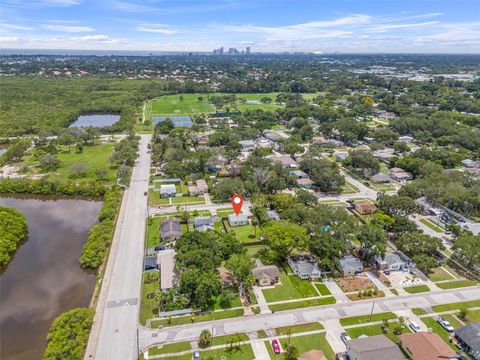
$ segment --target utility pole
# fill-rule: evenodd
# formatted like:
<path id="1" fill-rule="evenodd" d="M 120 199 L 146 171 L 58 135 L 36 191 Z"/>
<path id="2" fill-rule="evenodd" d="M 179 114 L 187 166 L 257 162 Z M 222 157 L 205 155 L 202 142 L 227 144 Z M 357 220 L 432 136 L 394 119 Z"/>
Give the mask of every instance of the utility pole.
<path id="1" fill-rule="evenodd" d="M 375 303 L 375 301 L 373 301 L 372 307 L 370 315 L 369 321 L 371 321 L 373 314 Z"/>

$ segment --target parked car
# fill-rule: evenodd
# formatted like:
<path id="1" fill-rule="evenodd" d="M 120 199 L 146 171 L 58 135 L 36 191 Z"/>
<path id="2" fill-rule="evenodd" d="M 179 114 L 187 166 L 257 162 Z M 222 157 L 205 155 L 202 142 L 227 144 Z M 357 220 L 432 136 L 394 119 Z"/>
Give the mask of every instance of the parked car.
<path id="1" fill-rule="evenodd" d="M 192 359 L 195 360 L 199 360 L 200 358 L 200 353 L 199 351 L 195 351 L 192 356 Z"/>
<path id="2" fill-rule="evenodd" d="M 390 270 L 384 270 L 383 274 L 384 273 L 386 275 L 390 275 Z"/>
<path id="3" fill-rule="evenodd" d="M 340 334 L 340 337 L 342 341 L 346 344 L 348 340 L 349 342 L 351 339 L 351 337 L 345 332 L 344 332 Z"/>
<path id="4" fill-rule="evenodd" d="M 365 187 L 370 187 L 371 186 L 369 182 L 365 181 L 364 180 L 363 185 L 367 186 Z"/>
<path id="5" fill-rule="evenodd" d="M 453 327 L 448 321 L 441 317 L 438 317 L 437 320 L 440 325 L 447 331 L 451 333 L 452 332 L 454 332 L 454 328 Z"/>
<path id="6" fill-rule="evenodd" d="M 412 321 L 410 321 L 409 324 L 409 326 L 412 331 L 416 333 L 417 332 L 421 331 L 421 327 L 420 329 L 419 325 Z"/>
<path id="7" fill-rule="evenodd" d="M 281 352 L 280 345 L 278 340 L 274 339 L 273 341 L 272 339 L 272 347 L 273 351 L 275 354 L 279 354 Z"/>
<path id="8" fill-rule="evenodd" d="M 146 192 L 144 192 L 144 196 L 147 196 L 149 194 Z"/>

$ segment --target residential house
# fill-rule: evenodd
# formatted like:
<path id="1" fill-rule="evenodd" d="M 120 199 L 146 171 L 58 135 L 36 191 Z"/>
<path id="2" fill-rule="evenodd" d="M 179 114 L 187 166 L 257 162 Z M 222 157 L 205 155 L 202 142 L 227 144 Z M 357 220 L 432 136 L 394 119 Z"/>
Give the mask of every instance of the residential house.
<path id="1" fill-rule="evenodd" d="M 162 184 L 160 187 L 160 197 L 162 198 L 175 197 L 177 192 L 176 189 L 176 185 L 174 184 Z"/>
<path id="2" fill-rule="evenodd" d="M 314 183 L 311 179 L 301 178 L 296 180 L 298 187 L 302 188 L 303 189 L 311 189 Z"/>
<path id="3" fill-rule="evenodd" d="M 208 193 L 209 189 L 207 183 L 204 179 L 199 179 L 196 181 L 196 185 L 202 192 L 203 193 Z"/>
<path id="4" fill-rule="evenodd" d="M 335 155 L 335 158 L 337 162 L 340 162 L 346 159 L 349 155 L 350 154 L 344 153 L 339 153 Z"/>
<path id="5" fill-rule="evenodd" d="M 307 179 L 309 178 L 308 174 L 303 171 L 299 170 L 292 170 L 288 172 L 291 175 L 295 176 L 296 179 Z"/>
<path id="6" fill-rule="evenodd" d="M 480 161 L 476 161 L 469 159 L 465 159 L 461 161 L 461 163 L 464 167 L 469 168 L 475 168 L 480 167 Z"/>
<path id="7" fill-rule="evenodd" d="M 175 252 L 172 248 L 167 250 L 163 250 L 158 252 L 157 257 L 157 265 L 160 271 L 160 287 L 162 291 L 167 291 L 173 287 L 174 277 Z"/>
<path id="8" fill-rule="evenodd" d="M 376 360 L 380 359 L 397 360 L 404 360 L 404 356 L 398 346 L 384 335 L 378 335 L 372 336 L 363 337 L 347 341 L 346 346 L 346 352 L 350 360 Z"/>
<path id="9" fill-rule="evenodd" d="M 298 166 L 297 162 L 288 155 L 282 155 L 278 156 L 273 156 L 269 158 L 274 162 L 280 163 L 281 164 L 283 168 L 294 168 Z"/>
<path id="10" fill-rule="evenodd" d="M 360 200 L 362 201 L 357 201 L 353 204 L 355 204 L 355 209 L 359 214 L 363 215 L 367 215 L 375 213 L 377 211 L 377 207 L 372 203 L 370 201 L 364 200 Z"/>
<path id="11" fill-rule="evenodd" d="M 340 267 L 342 272 L 344 276 L 352 276 L 359 273 L 363 271 L 363 266 L 361 261 L 357 258 L 353 256 L 349 255 L 342 258 L 339 263 L 340 263 Z"/>
<path id="12" fill-rule="evenodd" d="M 246 225 L 248 224 L 248 219 L 247 215 L 243 214 L 235 215 L 237 214 L 231 214 L 229 215 L 228 216 L 228 222 L 231 227 Z"/>
<path id="13" fill-rule="evenodd" d="M 464 351 L 468 353 L 476 360 L 480 360 L 480 322 L 476 322 L 465 326 L 455 331 L 455 338 L 461 346 Z"/>
<path id="14" fill-rule="evenodd" d="M 413 142 L 414 138 L 410 136 L 400 136 L 398 139 L 399 142 L 407 143 L 408 144 Z"/>
<path id="15" fill-rule="evenodd" d="M 317 144 L 323 144 L 327 143 L 327 139 L 323 136 L 314 136 L 312 139 L 312 143 Z"/>
<path id="16" fill-rule="evenodd" d="M 273 265 L 260 265 L 251 270 L 252 274 L 256 279 L 258 286 L 271 286 L 275 285 L 279 282 L 280 276 L 280 272 L 277 266 Z"/>
<path id="17" fill-rule="evenodd" d="M 395 155 L 394 156 L 395 150 L 392 148 L 385 148 L 387 149 L 379 150 L 378 150 L 374 152 L 373 153 L 374 156 L 387 163 L 391 162 L 390 161 Z"/>
<path id="18" fill-rule="evenodd" d="M 256 143 L 252 140 L 242 140 L 238 142 L 242 147 L 242 151 L 253 151 L 256 147 Z"/>
<path id="19" fill-rule="evenodd" d="M 413 175 L 409 172 L 397 167 L 396 167 L 389 169 L 389 176 L 393 179 L 400 182 L 404 181 L 411 180 L 413 179 Z"/>
<path id="20" fill-rule="evenodd" d="M 198 217 L 193 220 L 194 228 L 194 230 L 202 232 L 215 229 L 214 228 L 214 221 L 211 217 L 207 217 L 206 216 L 202 217 Z"/>
<path id="21" fill-rule="evenodd" d="M 296 255 L 288 257 L 287 261 L 290 267 L 295 275 L 302 279 L 307 279 L 311 280 L 320 278 L 322 274 L 321 270 L 316 260 L 312 256 L 308 255 Z"/>
<path id="22" fill-rule="evenodd" d="M 205 180 L 204 179 L 200 179 L 196 181 L 196 185 L 192 185 L 190 182 L 190 185 L 188 187 L 189 194 L 192 196 L 196 196 L 206 194 L 204 193 L 208 193 L 208 186 Z"/>
<path id="23" fill-rule="evenodd" d="M 275 142 L 279 140 L 280 138 L 280 134 L 279 136 L 276 132 L 270 131 L 265 131 L 263 134 L 263 136 L 267 139 Z"/>
<path id="24" fill-rule="evenodd" d="M 179 239 L 182 235 L 182 228 L 180 222 L 177 220 L 166 220 L 161 223 L 160 228 L 160 237 L 162 241 L 175 241 Z"/>
<path id="25" fill-rule="evenodd" d="M 419 332 L 415 333 L 407 333 L 399 336 L 400 341 L 400 345 L 403 349 L 412 359 L 419 360 L 430 360 L 453 359 L 457 359 L 456 353 L 437 333 L 423 332 Z"/>
<path id="26" fill-rule="evenodd" d="M 277 211 L 272 210 L 268 210 L 267 213 L 268 218 L 272 220 L 280 220 L 280 217 Z"/>
<path id="27" fill-rule="evenodd" d="M 370 180 L 378 184 L 387 183 L 391 182 L 390 181 L 390 177 L 388 175 L 380 173 L 379 173 L 372 175 L 370 178 Z"/>
<path id="28" fill-rule="evenodd" d="M 413 265 L 411 261 L 406 255 L 399 251 L 394 252 L 386 253 L 383 259 L 378 256 L 374 259 L 376 267 L 380 270 L 399 271 L 409 271 L 412 266 Z"/>

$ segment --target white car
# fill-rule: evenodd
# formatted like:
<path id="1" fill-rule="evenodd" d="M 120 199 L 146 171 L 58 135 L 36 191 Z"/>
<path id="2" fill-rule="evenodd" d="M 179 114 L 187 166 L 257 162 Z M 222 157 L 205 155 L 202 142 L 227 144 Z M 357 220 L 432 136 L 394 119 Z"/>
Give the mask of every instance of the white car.
<path id="1" fill-rule="evenodd" d="M 340 337 L 342 341 L 346 344 L 348 340 L 349 341 L 351 340 L 351 338 L 347 333 L 343 332 L 344 333 L 341 333 Z"/>
<path id="2" fill-rule="evenodd" d="M 411 321 L 409 322 L 409 326 L 413 332 L 416 332 L 414 333 L 421 331 L 421 329 L 415 322 Z"/>
<path id="3" fill-rule="evenodd" d="M 437 320 L 440 325 L 447 331 L 450 332 L 454 332 L 454 329 L 452 325 L 446 320 L 441 317 L 440 316 Z"/>

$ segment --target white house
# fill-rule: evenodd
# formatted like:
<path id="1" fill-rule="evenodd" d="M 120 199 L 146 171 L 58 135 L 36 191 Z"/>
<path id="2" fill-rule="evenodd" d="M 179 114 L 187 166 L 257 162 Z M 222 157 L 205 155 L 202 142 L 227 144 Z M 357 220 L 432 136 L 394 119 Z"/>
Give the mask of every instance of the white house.
<path id="1" fill-rule="evenodd" d="M 176 196 L 176 185 L 174 184 L 164 184 L 160 186 L 160 197 L 165 198 L 172 197 Z"/>
<path id="2" fill-rule="evenodd" d="M 247 215 L 243 214 L 235 215 L 236 214 L 232 214 L 228 216 L 228 221 L 231 227 L 239 226 L 246 225 L 248 224 L 248 219 Z"/>

